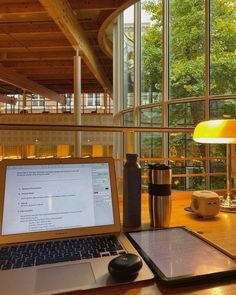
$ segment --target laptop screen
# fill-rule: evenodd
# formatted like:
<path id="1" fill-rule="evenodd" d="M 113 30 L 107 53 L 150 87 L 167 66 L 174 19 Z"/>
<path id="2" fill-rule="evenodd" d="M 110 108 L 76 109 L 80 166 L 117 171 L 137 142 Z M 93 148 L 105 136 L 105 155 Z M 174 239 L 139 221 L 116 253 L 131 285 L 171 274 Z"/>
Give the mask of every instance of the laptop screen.
<path id="1" fill-rule="evenodd" d="M 64 164 L 59 163 L 55 164 L 13 165 L 6 166 L 2 229 L 2 235 L 7 235 L 67 229 L 100 226 L 113 224 L 114 220 L 112 202 L 112 194 L 108 163 L 74 163 Z"/>

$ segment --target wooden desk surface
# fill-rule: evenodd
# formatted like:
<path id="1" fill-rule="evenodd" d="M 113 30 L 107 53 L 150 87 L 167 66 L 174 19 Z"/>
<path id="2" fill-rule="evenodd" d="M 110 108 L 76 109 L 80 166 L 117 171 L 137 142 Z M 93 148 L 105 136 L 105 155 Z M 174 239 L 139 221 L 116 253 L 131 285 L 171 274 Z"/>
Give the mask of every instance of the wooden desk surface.
<path id="1" fill-rule="evenodd" d="M 188 212 L 184 211 L 184 208 L 190 204 L 191 197 L 191 193 L 187 192 L 177 192 L 172 194 L 173 201 L 172 206 L 171 226 L 185 226 L 201 234 L 206 238 L 217 244 L 227 250 L 236 255 L 236 213 L 228 213 L 220 212 L 214 219 L 202 219 Z M 106 295 L 150 295 L 154 294 L 161 295 L 167 294 L 168 295 L 181 295 L 186 294 L 197 295 L 229 295 L 236 294 L 236 276 L 235 279 L 216 280 L 215 282 L 207 283 L 201 283 L 189 285 L 185 287 L 169 288 L 164 287 L 157 279 L 147 282 L 143 282 L 107 288 L 98 289 L 80 292 L 74 292 L 69 294 Z M 142 228 L 149 228 L 149 223 L 148 200 L 147 196 L 142 196 Z M 121 212 L 122 210 L 122 197 L 120 199 Z"/>

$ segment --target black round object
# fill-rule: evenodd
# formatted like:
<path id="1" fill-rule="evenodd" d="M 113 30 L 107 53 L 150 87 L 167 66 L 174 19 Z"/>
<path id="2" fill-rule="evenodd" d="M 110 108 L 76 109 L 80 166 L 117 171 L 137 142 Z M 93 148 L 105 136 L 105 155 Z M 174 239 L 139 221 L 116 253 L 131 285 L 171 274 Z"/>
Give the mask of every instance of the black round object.
<path id="1" fill-rule="evenodd" d="M 137 275 L 142 266 L 142 261 L 140 257 L 136 255 L 131 253 L 126 253 L 128 254 L 123 254 L 113 259 L 109 262 L 108 269 L 109 273 L 114 277 L 118 279 L 128 279 Z"/>

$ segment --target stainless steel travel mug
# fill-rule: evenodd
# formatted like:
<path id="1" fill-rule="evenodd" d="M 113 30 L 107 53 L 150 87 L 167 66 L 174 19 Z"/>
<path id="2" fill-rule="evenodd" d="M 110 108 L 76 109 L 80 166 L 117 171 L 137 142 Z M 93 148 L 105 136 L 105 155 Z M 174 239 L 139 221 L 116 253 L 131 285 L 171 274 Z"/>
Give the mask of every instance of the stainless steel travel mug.
<path id="1" fill-rule="evenodd" d="M 171 192 L 172 172 L 169 166 L 167 166 L 164 164 L 159 165 L 155 164 L 153 165 L 149 165 L 149 204 L 150 220 L 151 226 L 156 227 L 168 227 L 170 223 L 172 203 L 171 196 Z"/>

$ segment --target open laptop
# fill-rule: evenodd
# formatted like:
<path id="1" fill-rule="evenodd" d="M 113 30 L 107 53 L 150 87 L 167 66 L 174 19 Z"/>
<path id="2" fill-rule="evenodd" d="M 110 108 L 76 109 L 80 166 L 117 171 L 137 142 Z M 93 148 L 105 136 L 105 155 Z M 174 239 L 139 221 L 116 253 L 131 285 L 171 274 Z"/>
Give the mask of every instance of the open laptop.
<path id="1" fill-rule="evenodd" d="M 57 159 L 3 160 L 0 164 L 0 278 L 1 293 L 5 295 L 18 294 L 55 294 L 64 293 L 75 290 L 83 290 L 93 288 L 109 286 L 121 283 L 110 276 L 108 272 L 108 262 L 116 256 L 125 252 L 138 254 L 126 237 L 121 232 L 114 163 L 112 158 L 70 158 L 68 159 Z M 133 281 L 153 279 L 153 274 L 143 260 L 143 266 L 137 277 Z M 90 246 L 86 244 L 95 235 L 99 246 L 99 254 L 87 251 Z M 101 248 L 104 242 L 100 239 L 113 240 L 115 234 L 119 242 L 115 244 L 115 249 L 107 247 Z M 57 253 L 59 245 L 65 248 L 63 254 Z"/>

